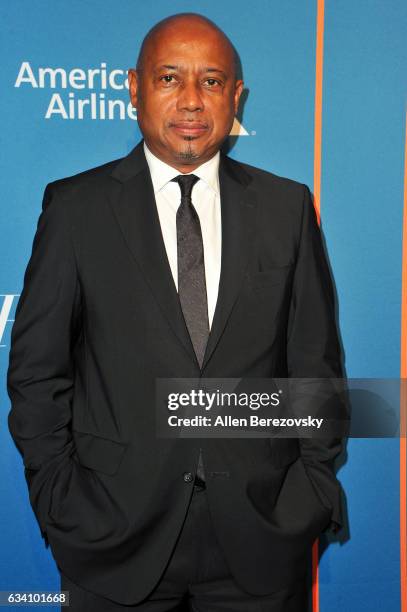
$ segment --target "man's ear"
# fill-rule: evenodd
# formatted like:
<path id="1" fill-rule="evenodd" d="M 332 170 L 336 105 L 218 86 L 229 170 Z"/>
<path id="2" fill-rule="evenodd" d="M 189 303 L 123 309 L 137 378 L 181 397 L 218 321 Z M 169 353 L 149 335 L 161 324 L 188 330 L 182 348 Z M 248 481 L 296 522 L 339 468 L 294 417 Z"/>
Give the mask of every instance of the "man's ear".
<path id="1" fill-rule="evenodd" d="M 239 100 L 244 88 L 244 84 L 242 80 L 238 80 L 235 84 L 234 103 L 234 107 L 235 115 L 237 115 L 239 106 Z"/>
<path id="2" fill-rule="evenodd" d="M 130 68 L 128 71 L 129 93 L 131 102 L 133 107 L 137 108 L 139 96 L 139 76 L 136 69 Z"/>

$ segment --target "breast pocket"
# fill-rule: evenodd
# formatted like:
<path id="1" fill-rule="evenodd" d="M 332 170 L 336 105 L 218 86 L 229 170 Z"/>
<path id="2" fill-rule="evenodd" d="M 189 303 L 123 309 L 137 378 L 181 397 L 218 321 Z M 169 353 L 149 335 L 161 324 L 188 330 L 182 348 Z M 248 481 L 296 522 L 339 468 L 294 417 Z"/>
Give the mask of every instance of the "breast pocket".
<path id="1" fill-rule="evenodd" d="M 247 276 L 247 282 L 250 289 L 257 292 L 272 287 L 283 284 L 289 277 L 293 266 L 289 263 L 288 265 L 270 268 L 257 272 L 249 272 Z"/>

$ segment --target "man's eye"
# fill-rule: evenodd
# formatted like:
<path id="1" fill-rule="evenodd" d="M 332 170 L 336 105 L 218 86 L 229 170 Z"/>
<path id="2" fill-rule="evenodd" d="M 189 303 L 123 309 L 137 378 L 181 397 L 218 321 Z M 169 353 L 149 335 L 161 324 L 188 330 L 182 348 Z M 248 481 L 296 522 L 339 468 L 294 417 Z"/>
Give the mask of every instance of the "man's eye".
<path id="1" fill-rule="evenodd" d="M 220 83 L 218 80 L 210 78 L 209 78 L 205 80 L 205 83 L 211 87 L 213 87 L 221 84 Z"/>
<path id="2" fill-rule="evenodd" d="M 171 84 L 173 82 L 174 78 L 174 76 L 172 75 L 162 75 L 164 76 L 160 77 L 160 81 L 164 82 L 166 84 Z"/>

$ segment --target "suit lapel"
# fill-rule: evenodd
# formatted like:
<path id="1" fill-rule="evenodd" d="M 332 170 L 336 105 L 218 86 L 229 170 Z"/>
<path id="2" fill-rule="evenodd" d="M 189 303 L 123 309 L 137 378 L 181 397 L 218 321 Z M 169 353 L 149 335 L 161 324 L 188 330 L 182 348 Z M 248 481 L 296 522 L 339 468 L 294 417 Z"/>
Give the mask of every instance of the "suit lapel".
<path id="1" fill-rule="evenodd" d="M 206 367 L 222 335 L 237 298 L 243 279 L 253 238 L 256 218 L 257 200 L 255 191 L 251 189 L 249 185 L 251 178 L 238 163 L 225 156 L 221 155 L 219 175 L 221 203 L 222 245 L 221 270 L 218 297 L 215 312 L 203 362 L 202 369 Z"/>
<path id="2" fill-rule="evenodd" d="M 126 243 L 170 326 L 189 354 L 198 364 L 191 340 L 184 320 L 176 288 L 174 283 L 161 232 L 160 225 L 151 178 L 141 142 L 114 169 L 112 175 L 117 181 L 112 187 L 110 202 Z"/>

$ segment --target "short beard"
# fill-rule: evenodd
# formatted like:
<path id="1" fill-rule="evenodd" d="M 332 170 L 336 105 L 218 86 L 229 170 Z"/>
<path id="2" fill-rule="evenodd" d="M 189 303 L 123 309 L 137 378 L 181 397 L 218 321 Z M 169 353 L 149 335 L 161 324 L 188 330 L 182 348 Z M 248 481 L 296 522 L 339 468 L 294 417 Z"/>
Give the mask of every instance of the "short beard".
<path id="1" fill-rule="evenodd" d="M 177 154 L 180 159 L 186 163 L 196 161 L 199 157 L 199 155 L 193 151 L 191 144 L 188 144 L 187 148 L 183 151 L 181 151 Z M 184 139 L 186 141 L 191 141 L 195 139 L 193 136 L 185 136 Z"/>

